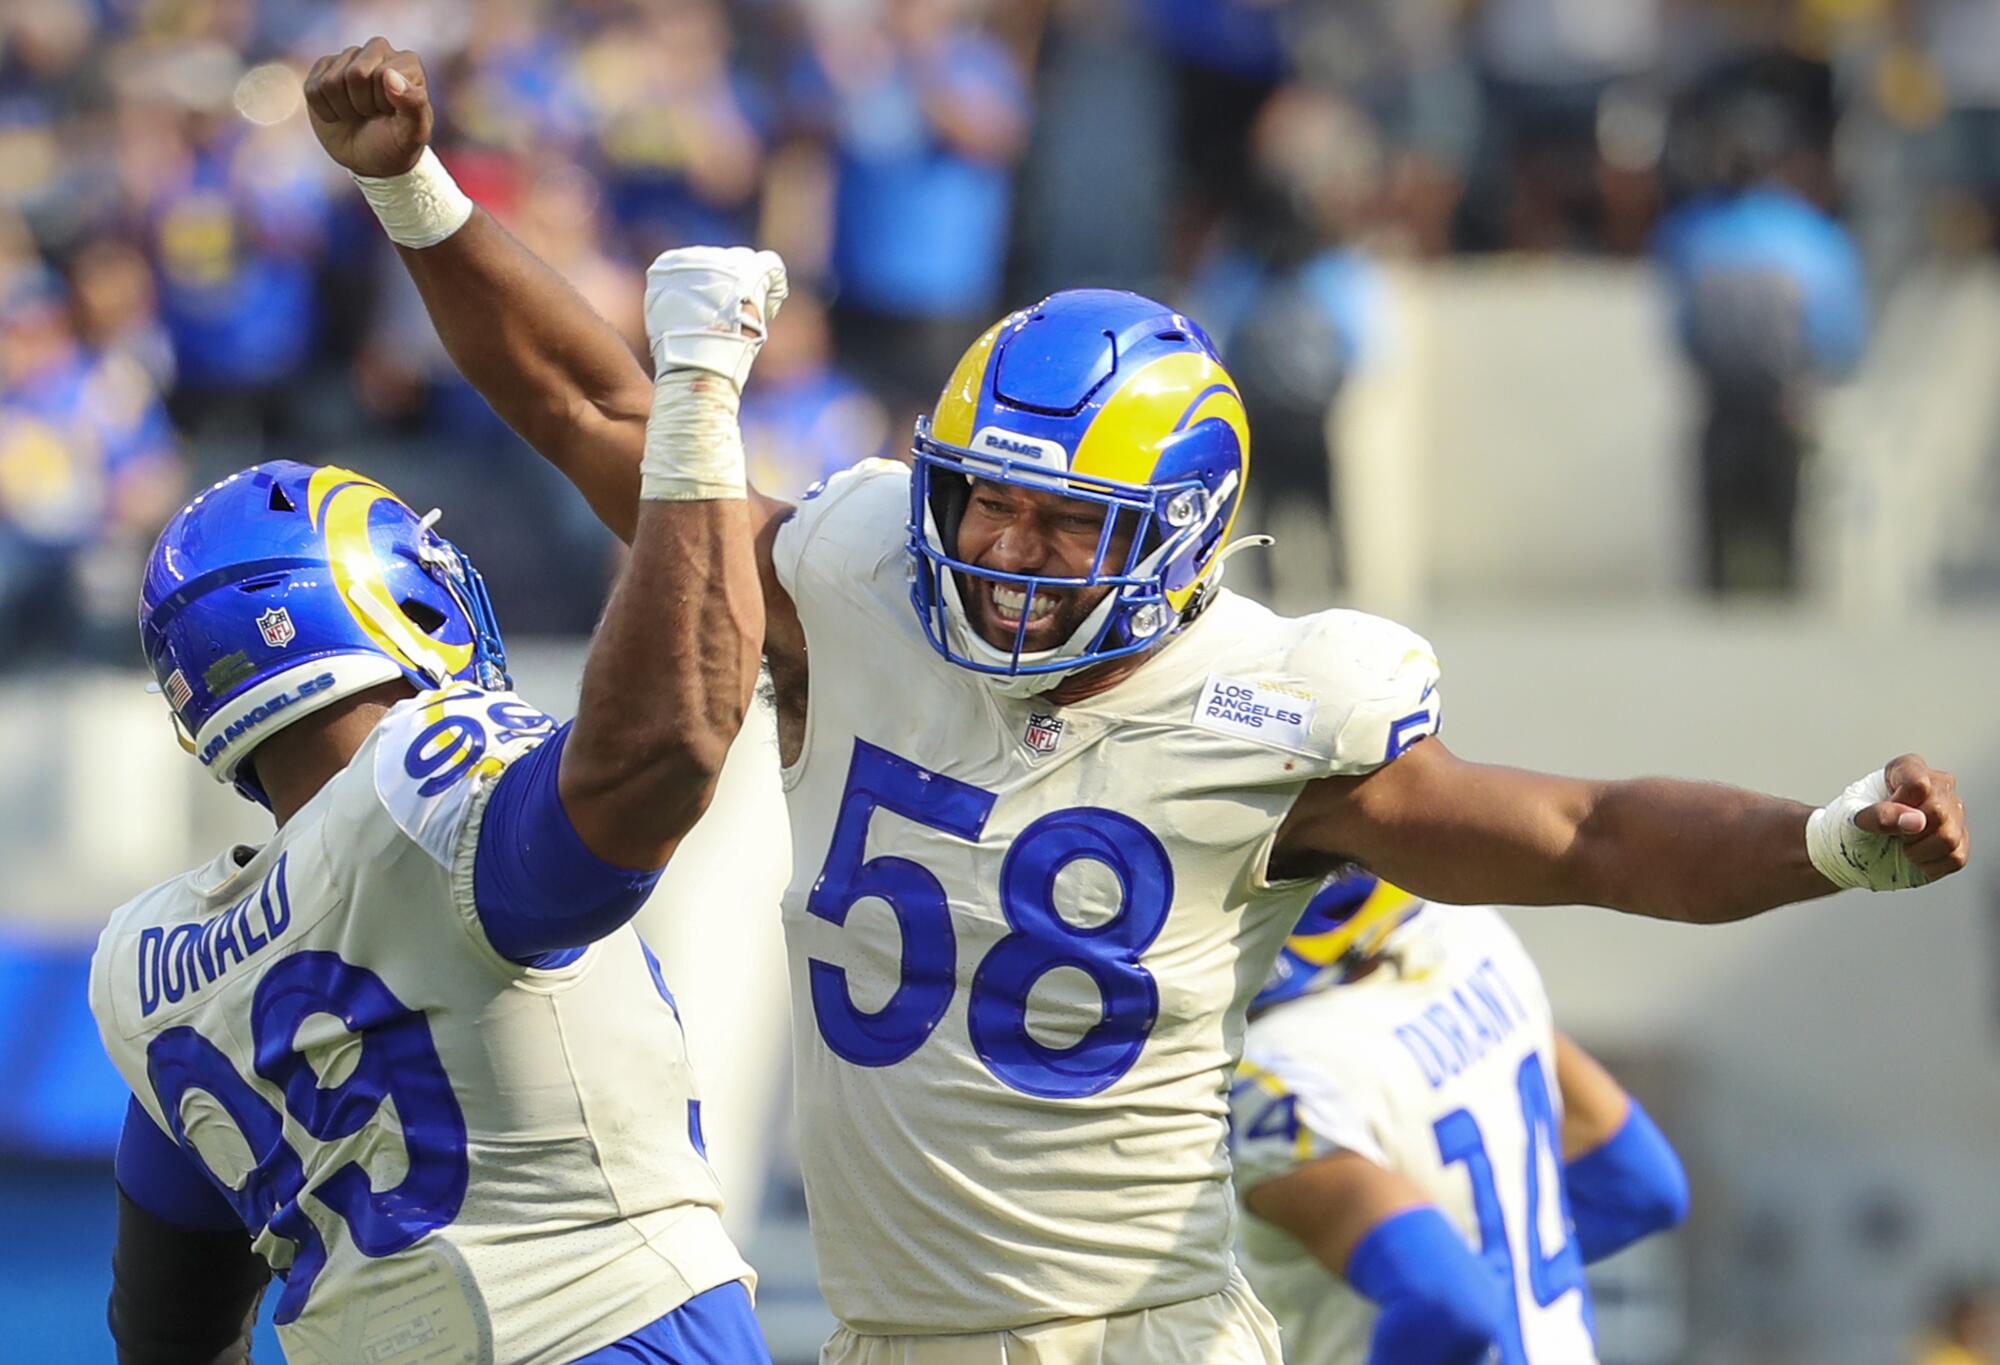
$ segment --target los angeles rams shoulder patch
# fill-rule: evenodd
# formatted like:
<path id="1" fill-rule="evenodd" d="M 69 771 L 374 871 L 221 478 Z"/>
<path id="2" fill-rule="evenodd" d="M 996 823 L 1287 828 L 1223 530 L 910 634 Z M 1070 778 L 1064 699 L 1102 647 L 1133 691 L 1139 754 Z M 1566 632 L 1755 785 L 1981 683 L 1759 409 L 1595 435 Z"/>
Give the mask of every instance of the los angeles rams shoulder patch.
<path id="1" fill-rule="evenodd" d="M 1327 757 L 1328 746 L 1315 741 L 1311 729 L 1318 701 L 1302 691 L 1220 675 L 1210 675 L 1198 699 L 1192 722 L 1199 728 L 1310 757 Z"/>

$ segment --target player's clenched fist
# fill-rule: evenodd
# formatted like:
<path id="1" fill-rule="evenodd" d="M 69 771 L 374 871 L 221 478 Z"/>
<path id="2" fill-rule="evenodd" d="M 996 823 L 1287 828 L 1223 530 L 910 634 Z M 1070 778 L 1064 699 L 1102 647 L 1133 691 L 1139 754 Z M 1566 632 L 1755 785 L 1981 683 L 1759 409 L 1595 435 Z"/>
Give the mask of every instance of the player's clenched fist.
<path id="1" fill-rule="evenodd" d="M 1970 859 L 1964 806 L 1951 773 L 1933 768 L 1917 755 L 1907 753 L 1851 785 L 1840 797 L 1813 815 L 1808 824 L 1808 850 L 1817 869 L 1837 885 L 1882 890 L 1922 885 L 1961 870 Z"/>
<path id="2" fill-rule="evenodd" d="M 364 45 L 316 60 L 305 79 L 304 94 L 316 136 L 331 157 L 355 175 L 373 178 L 395 177 L 413 169 L 430 141 L 433 113 L 421 60 L 413 52 L 395 49 L 384 38 L 374 37 Z"/>

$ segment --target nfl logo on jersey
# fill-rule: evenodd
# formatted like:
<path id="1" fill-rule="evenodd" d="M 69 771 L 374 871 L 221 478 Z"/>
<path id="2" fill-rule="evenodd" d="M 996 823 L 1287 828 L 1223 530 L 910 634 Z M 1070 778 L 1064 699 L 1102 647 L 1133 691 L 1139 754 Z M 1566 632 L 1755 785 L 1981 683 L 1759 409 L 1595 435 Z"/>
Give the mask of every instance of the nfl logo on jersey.
<path id="1" fill-rule="evenodd" d="M 274 648 L 284 647 L 295 638 L 296 631 L 288 610 L 282 606 L 268 610 L 255 619 L 265 644 Z"/>
<path id="2" fill-rule="evenodd" d="M 1038 754 L 1053 753 L 1059 742 L 1064 726 L 1064 721 L 1050 714 L 1036 713 L 1030 715 L 1021 740 L 1027 748 Z"/>

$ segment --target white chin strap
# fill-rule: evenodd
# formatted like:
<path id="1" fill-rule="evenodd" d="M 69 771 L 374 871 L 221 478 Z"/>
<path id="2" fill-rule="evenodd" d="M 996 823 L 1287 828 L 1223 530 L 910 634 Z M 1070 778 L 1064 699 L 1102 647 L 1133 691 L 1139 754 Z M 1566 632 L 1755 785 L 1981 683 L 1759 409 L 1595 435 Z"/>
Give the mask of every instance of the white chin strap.
<path id="1" fill-rule="evenodd" d="M 1221 586 L 1227 561 L 1245 550 L 1268 548 L 1275 545 L 1275 538 L 1267 534 L 1258 533 L 1245 536 L 1226 545 L 1217 553 L 1210 567 L 1209 590 L 1213 590 Z"/>

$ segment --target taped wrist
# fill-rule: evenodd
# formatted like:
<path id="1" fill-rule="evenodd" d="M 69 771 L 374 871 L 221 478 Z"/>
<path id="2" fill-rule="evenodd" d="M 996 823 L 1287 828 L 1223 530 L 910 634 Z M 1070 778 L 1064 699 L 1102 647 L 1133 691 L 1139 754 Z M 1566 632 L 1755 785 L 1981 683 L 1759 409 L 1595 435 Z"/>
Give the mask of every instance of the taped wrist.
<path id="1" fill-rule="evenodd" d="M 393 177 L 352 177 L 392 241 L 415 250 L 434 246 L 451 236 L 470 219 L 474 206 L 429 147 L 425 148 L 412 170 Z"/>
<path id="2" fill-rule="evenodd" d="M 1908 858 L 1906 845 L 1898 837 L 1861 830 L 1854 818 L 1866 808 L 1891 798 L 1886 775 L 1880 768 L 1848 786 L 1836 799 L 1811 814 L 1806 825 L 1807 853 L 1815 869 L 1837 886 L 1875 891 L 1904 889 L 1924 885 L 1928 879 Z"/>
<path id="3" fill-rule="evenodd" d="M 731 380 L 706 370 L 674 368 L 660 372 L 647 425 L 641 468 L 641 498 L 650 500 L 681 501 L 744 499 L 746 495 L 745 455 L 739 422 L 740 392 Z"/>

